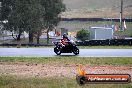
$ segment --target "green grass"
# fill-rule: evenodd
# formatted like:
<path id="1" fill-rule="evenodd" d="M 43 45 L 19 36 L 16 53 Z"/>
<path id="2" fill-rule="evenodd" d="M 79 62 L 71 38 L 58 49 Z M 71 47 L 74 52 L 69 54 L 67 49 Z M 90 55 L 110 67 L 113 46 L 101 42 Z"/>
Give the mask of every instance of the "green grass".
<path id="1" fill-rule="evenodd" d="M 76 78 L 33 78 L 35 77 L 29 78 L 21 78 L 13 76 L 0 76 L 0 88 L 132 88 L 132 83 L 128 84 L 88 84 L 81 86 L 78 85 L 75 79 Z"/>
<path id="2" fill-rule="evenodd" d="M 59 64 L 64 65 L 77 64 L 75 65 L 81 64 L 86 65 L 84 64 L 93 65 L 132 65 L 132 58 L 129 58 L 125 57 L 121 58 L 115 57 L 116 58 L 108 57 L 110 58 L 106 57 L 101 57 L 97 58 L 93 57 L 83 57 L 67 56 L 63 56 L 59 57 L 60 56 L 56 57 L 0 57 L 0 62 L 11 63 L 15 63 L 20 62 L 32 64 L 32 63 L 39 64 L 39 63 L 46 64 Z"/>

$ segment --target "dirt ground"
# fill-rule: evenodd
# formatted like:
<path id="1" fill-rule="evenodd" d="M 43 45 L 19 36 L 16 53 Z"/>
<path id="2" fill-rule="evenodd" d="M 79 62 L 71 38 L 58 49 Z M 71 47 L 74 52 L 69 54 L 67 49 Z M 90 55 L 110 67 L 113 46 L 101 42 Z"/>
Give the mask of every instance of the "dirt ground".
<path id="1" fill-rule="evenodd" d="M 18 63 L 13 64 L 15 63 L 6 64 L 8 63 L 0 63 L 0 75 L 13 75 L 21 77 L 69 77 L 71 78 L 76 76 L 77 72 L 78 65 L 75 64 L 71 65 L 59 65 L 55 64 L 57 65 L 49 64 L 34 64 Z M 131 75 L 132 77 L 132 66 L 91 66 L 85 65 L 84 68 L 85 66 L 86 73 L 91 74 L 91 73 L 96 74 L 116 74 L 114 73 L 121 74 L 126 74 L 126 73 Z"/>

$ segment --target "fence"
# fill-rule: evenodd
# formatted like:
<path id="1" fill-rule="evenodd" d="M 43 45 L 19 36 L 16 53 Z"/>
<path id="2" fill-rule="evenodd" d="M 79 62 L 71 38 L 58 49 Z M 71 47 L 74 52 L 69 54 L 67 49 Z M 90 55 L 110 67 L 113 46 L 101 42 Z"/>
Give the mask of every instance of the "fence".
<path id="1" fill-rule="evenodd" d="M 127 45 L 131 46 L 132 44 L 132 39 L 113 39 L 109 40 L 90 40 L 82 42 L 77 42 L 77 45 L 80 46 L 116 46 L 123 45 Z"/>
<path id="2" fill-rule="evenodd" d="M 131 46 L 132 44 L 132 39 L 113 39 L 109 40 L 90 40 L 82 42 L 76 42 L 77 46 L 116 46 L 123 45 L 123 46 L 127 45 Z M 53 46 L 53 45 L 39 44 L 20 44 L 20 46 Z M 19 46 L 19 44 L 15 44 L 3 43 L 5 44 L 0 44 L 0 46 Z"/>

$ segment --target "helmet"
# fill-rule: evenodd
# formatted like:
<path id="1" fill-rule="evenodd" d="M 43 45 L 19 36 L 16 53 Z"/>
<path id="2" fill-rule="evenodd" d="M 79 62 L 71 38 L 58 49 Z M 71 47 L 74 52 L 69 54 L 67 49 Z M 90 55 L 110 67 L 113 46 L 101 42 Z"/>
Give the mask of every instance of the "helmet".
<path id="1" fill-rule="evenodd" d="M 67 38 L 67 34 L 65 32 L 62 37 L 65 38 Z"/>

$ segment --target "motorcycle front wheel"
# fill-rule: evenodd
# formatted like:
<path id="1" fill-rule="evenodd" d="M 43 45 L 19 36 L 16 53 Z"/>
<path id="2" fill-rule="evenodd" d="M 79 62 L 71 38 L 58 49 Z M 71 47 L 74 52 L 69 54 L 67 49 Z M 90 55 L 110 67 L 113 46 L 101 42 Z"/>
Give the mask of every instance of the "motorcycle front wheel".
<path id="1" fill-rule="evenodd" d="M 61 49 L 59 47 L 55 47 L 54 50 L 54 52 L 58 55 L 62 54 L 61 53 Z"/>
<path id="2" fill-rule="evenodd" d="M 76 46 L 73 50 L 73 52 L 76 56 L 77 55 L 79 54 L 79 50 Z"/>

